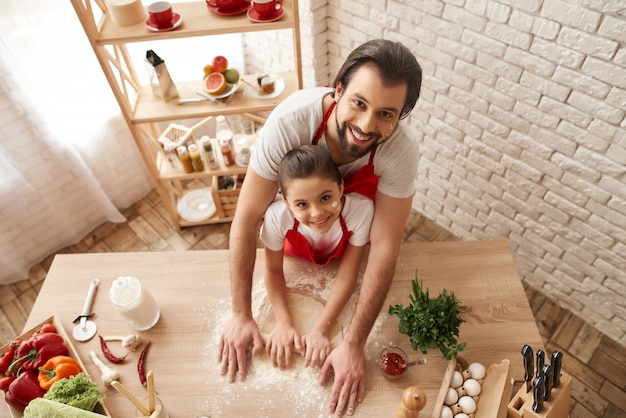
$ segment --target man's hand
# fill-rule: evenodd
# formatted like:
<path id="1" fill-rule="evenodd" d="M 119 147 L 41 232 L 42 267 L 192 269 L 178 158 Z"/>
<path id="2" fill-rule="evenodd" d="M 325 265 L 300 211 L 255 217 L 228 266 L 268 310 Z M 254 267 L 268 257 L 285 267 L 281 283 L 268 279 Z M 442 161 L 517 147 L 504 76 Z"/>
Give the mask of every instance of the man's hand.
<path id="1" fill-rule="evenodd" d="M 247 371 L 246 356 L 246 349 L 249 343 L 253 341 L 252 356 L 256 355 L 262 352 L 264 343 L 257 324 L 252 318 L 245 318 L 238 316 L 233 316 L 225 324 L 221 335 L 218 355 L 217 359 L 221 364 L 221 369 L 220 374 L 223 375 L 228 371 L 229 377 L 229 382 L 234 382 L 238 370 L 241 381 L 245 379 Z"/>
<path id="2" fill-rule="evenodd" d="M 345 340 L 338 347 L 333 350 L 327 358 L 320 372 L 319 383 L 322 384 L 326 381 L 331 368 L 334 370 L 334 382 L 329 403 L 329 411 L 336 416 L 341 416 L 345 410 L 348 415 L 352 415 L 357 401 L 362 402 L 364 397 L 364 393 L 366 376 L 366 359 L 364 350 Z"/>

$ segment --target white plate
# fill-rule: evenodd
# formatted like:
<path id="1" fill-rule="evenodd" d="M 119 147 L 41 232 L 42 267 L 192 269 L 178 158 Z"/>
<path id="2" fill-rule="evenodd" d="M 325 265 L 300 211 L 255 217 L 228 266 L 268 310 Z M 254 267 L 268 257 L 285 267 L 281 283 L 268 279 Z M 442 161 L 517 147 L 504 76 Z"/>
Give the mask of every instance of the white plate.
<path id="1" fill-rule="evenodd" d="M 255 89 L 252 87 L 246 85 L 245 93 L 248 97 L 256 99 L 270 99 L 274 98 L 278 96 L 282 93 L 285 88 L 285 83 L 282 77 L 276 76 L 272 76 L 275 81 L 275 88 L 273 93 L 267 94 L 261 94 L 260 89 Z"/>
<path id="2" fill-rule="evenodd" d="M 207 219 L 214 215 L 216 211 L 216 208 L 211 191 L 210 189 L 198 189 L 187 192 L 179 201 L 177 206 L 180 216 L 185 220 L 189 222 L 199 222 Z"/>
<path id="3" fill-rule="evenodd" d="M 235 84 L 227 84 L 225 91 L 218 95 L 209 94 L 212 98 L 216 99 L 220 99 L 225 98 L 233 94 L 237 91 L 240 86 L 239 82 Z M 205 87 L 205 92 L 206 90 L 206 85 Z"/>

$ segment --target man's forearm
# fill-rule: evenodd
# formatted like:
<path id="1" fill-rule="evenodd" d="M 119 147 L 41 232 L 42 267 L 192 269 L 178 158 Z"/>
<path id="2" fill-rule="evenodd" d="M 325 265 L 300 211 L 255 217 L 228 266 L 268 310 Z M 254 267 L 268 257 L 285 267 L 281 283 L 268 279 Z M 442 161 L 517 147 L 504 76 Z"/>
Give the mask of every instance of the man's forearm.
<path id="1" fill-rule="evenodd" d="M 383 304 L 394 276 L 397 251 L 376 251 L 372 248 L 369 255 L 366 269 L 362 283 L 359 298 L 345 339 L 364 347 L 370 332 Z"/>
<path id="2" fill-rule="evenodd" d="M 239 223 L 233 222 L 230 233 L 229 254 L 231 285 L 232 308 L 233 314 L 252 316 L 251 298 L 252 290 L 252 280 L 255 263 L 256 253 L 256 230 L 250 234 L 246 227 Z M 252 234 L 252 238 L 248 237 Z"/>
<path id="3" fill-rule="evenodd" d="M 396 262 L 405 225 L 411 206 L 412 198 L 397 199 L 389 197 L 379 192 L 377 196 L 374 217 L 370 231 L 371 244 L 366 269 L 364 275 L 359 298 L 346 338 L 351 342 L 360 346 L 364 347 L 372 327 L 381 309 L 391 284 L 395 271 Z"/>

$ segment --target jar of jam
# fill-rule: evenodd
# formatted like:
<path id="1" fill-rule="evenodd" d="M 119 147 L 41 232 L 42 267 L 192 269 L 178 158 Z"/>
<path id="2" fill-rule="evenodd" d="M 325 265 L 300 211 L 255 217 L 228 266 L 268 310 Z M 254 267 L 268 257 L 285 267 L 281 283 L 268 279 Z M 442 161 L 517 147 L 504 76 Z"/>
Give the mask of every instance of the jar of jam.
<path id="1" fill-rule="evenodd" d="M 192 173 L 194 170 L 192 163 L 191 158 L 186 146 L 182 145 L 177 148 L 177 154 L 185 172 L 186 173 Z"/>

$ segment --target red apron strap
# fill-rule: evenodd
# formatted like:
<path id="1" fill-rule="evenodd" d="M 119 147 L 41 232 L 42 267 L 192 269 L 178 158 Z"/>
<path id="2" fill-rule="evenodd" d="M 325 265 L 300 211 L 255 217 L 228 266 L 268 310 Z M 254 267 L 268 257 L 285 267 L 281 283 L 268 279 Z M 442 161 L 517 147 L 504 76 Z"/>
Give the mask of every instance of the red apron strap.
<path id="1" fill-rule="evenodd" d="M 336 103 L 334 100 L 331 105 L 327 111 L 322 122 L 319 127 L 312 142 L 313 145 L 317 145 L 317 144 L 323 133 L 332 112 L 335 107 Z"/>

